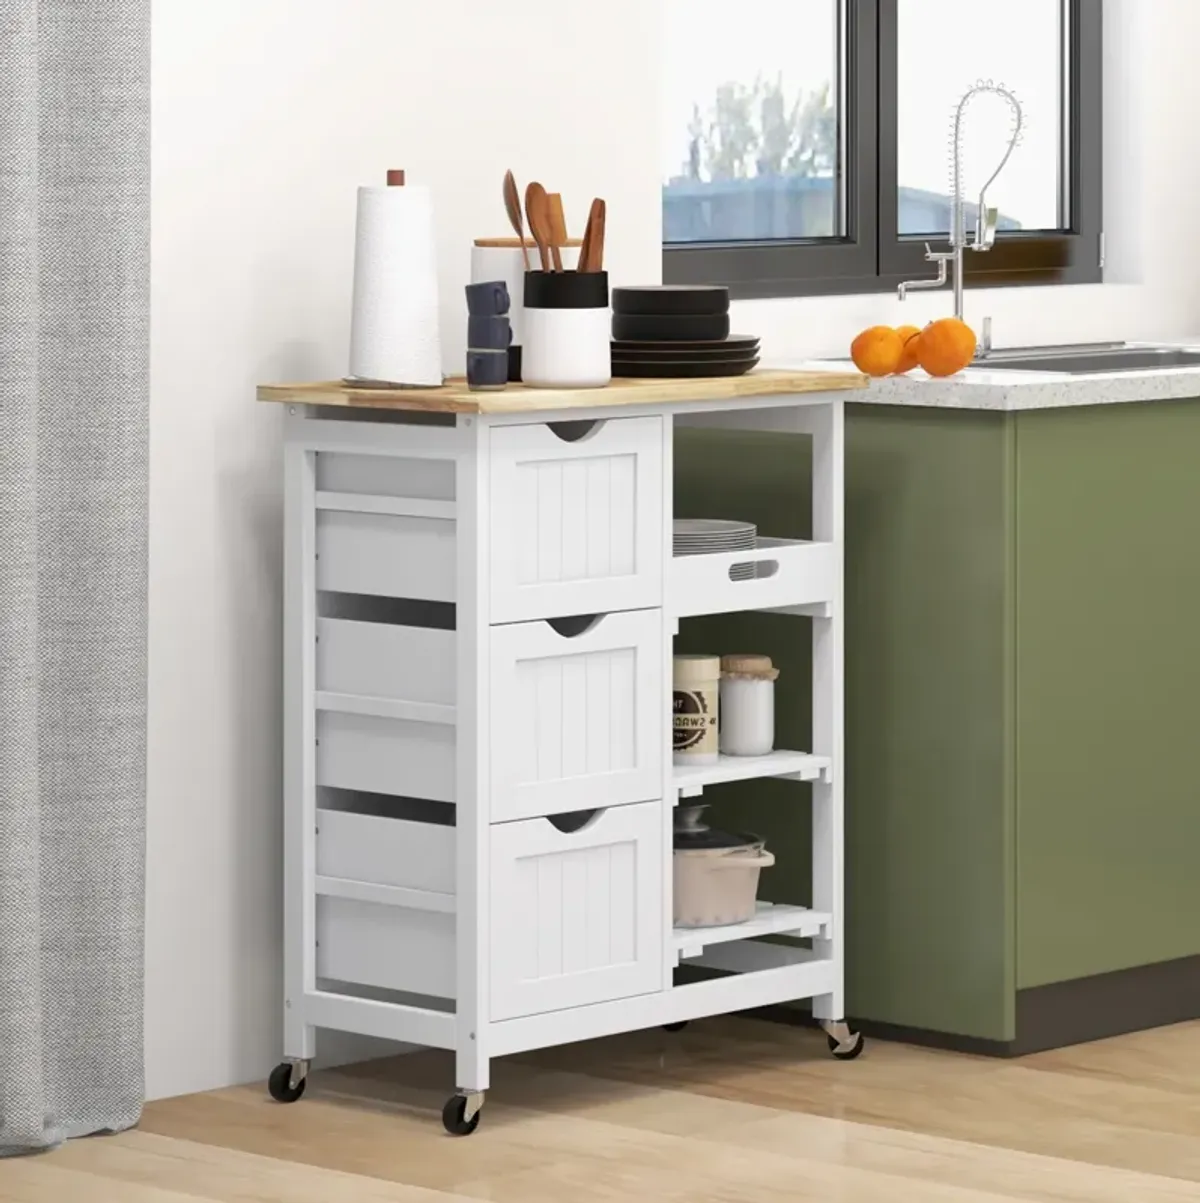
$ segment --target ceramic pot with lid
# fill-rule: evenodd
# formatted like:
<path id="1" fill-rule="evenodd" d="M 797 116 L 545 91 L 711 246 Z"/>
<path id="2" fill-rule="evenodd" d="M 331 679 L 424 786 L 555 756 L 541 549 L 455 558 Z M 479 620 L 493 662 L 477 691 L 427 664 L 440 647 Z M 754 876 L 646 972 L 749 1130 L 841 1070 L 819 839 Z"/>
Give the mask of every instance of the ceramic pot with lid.
<path id="1" fill-rule="evenodd" d="M 725 833 L 708 828 L 699 818 L 705 806 L 679 807 L 674 838 L 673 875 L 673 922 L 676 927 L 702 928 L 744 923 L 755 916 L 759 872 L 775 863 L 775 857 L 764 849 L 764 841 L 756 835 Z"/>

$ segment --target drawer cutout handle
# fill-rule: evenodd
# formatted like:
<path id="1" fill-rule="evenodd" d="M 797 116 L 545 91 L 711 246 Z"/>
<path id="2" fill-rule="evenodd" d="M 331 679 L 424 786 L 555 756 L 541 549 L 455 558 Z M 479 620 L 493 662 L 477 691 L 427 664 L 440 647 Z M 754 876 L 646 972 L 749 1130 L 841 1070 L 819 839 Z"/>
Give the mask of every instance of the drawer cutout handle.
<path id="1" fill-rule="evenodd" d="M 601 614 L 581 615 L 564 617 L 546 620 L 547 624 L 559 635 L 564 638 L 571 639 L 578 637 L 596 629 L 607 615 Z"/>
<path id="2" fill-rule="evenodd" d="M 561 441 L 570 443 L 579 442 L 592 437 L 602 429 L 607 421 L 603 419 L 582 419 L 547 423 L 548 429 Z"/>
<path id="3" fill-rule="evenodd" d="M 593 825 L 605 808 L 567 812 L 551 816 L 546 816 L 546 820 L 550 823 L 560 832 L 564 834 L 575 834 Z"/>
<path id="4" fill-rule="evenodd" d="M 778 575 L 780 567 L 779 561 L 775 560 L 762 561 L 731 565 L 729 569 L 729 579 L 736 584 L 740 584 L 767 579 Z M 740 569 L 748 569 L 752 569 L 753 573 L 750 577 L 744 578 L 735 577 L 735 573 Z"/>

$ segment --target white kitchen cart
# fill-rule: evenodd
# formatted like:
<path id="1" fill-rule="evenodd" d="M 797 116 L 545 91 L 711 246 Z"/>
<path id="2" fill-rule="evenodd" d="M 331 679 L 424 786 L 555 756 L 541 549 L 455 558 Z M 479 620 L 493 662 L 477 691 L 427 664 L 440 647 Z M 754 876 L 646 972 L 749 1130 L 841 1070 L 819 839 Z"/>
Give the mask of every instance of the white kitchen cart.
<path id="1" fill-rule="evenodd" d="M 468 392 L 463 385 L 387 392 L 347 389 L 339 384 L 262 387 L 259 399 L 286 403 L 285 710 L 285 1059 L 271 1077 L 271 1094 L 285 1102 L 301 1096 L 320 1027 L 455 1050 L 458 1089 L 443 1112 L 447 1130 L 464 1135 L 477 1126 L 493 1056 L 809 997 L 837 1056 L 856 1056 L 862 1041 L 843 1024 L 842 737 L 843 393 L 864 383 L 858 375 L 762 371 L 732 380 L 620 381 L 603 390 Z M 682 771 L 671 764 L 671 647 L 681 617 L 752 609 L 813 617 L 813 747 Z M 705 930 L 672 930 L 672 808 L 712 784 L 757 777 L 811 781 L 813 801 L 813 909 L 761 903 L 749 924 Z M 761 541 L 758 551 L 672 559 L 672 448 L 675 423 L 806 431 L 813 439 L 813 542 Z M 724 974 L 676 987 L 672 973 L 683 960 Z M 753 939 L 780 932 L 812 939 L 812 950 Z M 758 563 L 754 579 L 730 579 L 734 564 Z"/>

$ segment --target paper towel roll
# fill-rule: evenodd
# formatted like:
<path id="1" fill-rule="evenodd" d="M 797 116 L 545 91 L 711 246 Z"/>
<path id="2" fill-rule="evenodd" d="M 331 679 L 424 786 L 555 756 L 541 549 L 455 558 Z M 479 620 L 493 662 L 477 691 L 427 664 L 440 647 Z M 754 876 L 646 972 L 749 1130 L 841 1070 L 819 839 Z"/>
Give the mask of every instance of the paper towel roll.
<path id="1" fill-rule="evenodd" d="M 420 186 L 360 187 L 358 196 L 350 364 L 350 375 L 365 380 L 415 386 L 438 386 L 443 383 L 438 318 L 438 285 L 431 191 Z"/>

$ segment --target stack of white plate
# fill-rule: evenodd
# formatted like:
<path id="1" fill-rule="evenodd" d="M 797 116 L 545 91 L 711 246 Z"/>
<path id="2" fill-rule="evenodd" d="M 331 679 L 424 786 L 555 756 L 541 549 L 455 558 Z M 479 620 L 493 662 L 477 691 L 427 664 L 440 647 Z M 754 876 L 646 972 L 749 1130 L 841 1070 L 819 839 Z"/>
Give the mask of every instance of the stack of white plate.
<path id="1" fill-rule="evenodd" d="M 757 550 L 757 529 L 754 524 L 739 521 L 712 519 L 674 519 L 673 554 L 679 556 L 714 554 Z M 754 579 L 756 571 L 754 563 L 736 565 L 730 577 L 734 580 Z"/>

